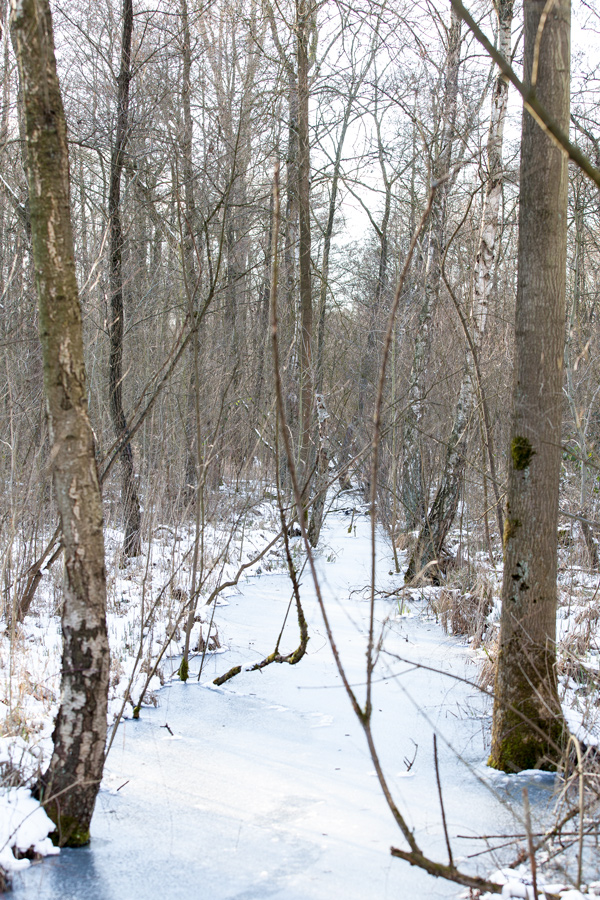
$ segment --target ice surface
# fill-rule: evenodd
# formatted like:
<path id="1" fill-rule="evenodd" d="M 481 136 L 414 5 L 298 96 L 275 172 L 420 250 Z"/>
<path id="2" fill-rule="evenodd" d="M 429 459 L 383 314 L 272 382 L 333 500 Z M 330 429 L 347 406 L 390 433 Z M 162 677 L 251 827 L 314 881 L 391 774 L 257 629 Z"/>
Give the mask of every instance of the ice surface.
<path id="1" fill-rule="evenodd" d="M 307 572 L 301 590 L 310 634 L 307 656 L 298 666 L 278 665 L 243 674 L 216 690 L 210 681 L 234 665 L 248 666 L 272 652 L 290 599 L 290 582 L 283 576 L 254 577 L 228 596 L 228 605 L 218 610 L 219 631 L 226 636 L 229 653 L 207 657 L 200 684 L 192 667 L 188 684 L 175 681 L 158 693 L 159 708 L 143 710 L 141 720 L 122 722 L 110 754 L 92 826 L 91 847 L 69 851 L 15 876 L 16 900 L 173 900 L 195 898 L 210 900 L 330 900 L 333 896 L 351 900 L 456 897 L 460 889 L 390 857 L 390 845 L 405 846 L 380 791 L 362 731 L 341 686 Z M 488 700 L 464 683 L 434 669 L 462 677 L 477 677 L 469 650 L 425 618 L 398 616 L 394 598 L 379 600 L 376 615 L 384 636 L 374 687 L 374 735 L 396 800 L 424 849 L 435 858 L 447 862 L 433 762 L 432 739 L 436 731 L 444 802 L 456 861 L 485 849 L 476 835 L 511 832 L 516 826 L 506 801 L 511 799 L 510 780 L 496 777 L 485 768 Z M 351 535 L 343 515 L 328 520 L 319 567 L 332 628 L 351 683 L 363 703 L 368 602 L 362 589 L 369 579 L 368 519 L 356 517 Z M 543 811 L 552 788 L 537 773 L 526 780 L 534 809 Z M 464 868 L 485 875 L 503 861 L 489 856 L 462 862 Z M 281 652 L 294 648 L 299 640 L 293 610 L 284 633 Z M 381 565 L 383 587 L 390 588 L 387 559 Z"/>

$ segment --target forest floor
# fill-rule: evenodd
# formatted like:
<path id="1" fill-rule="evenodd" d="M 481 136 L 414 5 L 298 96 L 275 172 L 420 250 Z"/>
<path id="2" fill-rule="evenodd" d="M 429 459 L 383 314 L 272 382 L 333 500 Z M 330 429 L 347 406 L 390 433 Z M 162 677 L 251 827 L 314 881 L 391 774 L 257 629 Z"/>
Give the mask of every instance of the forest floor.
<path id="1" fill-rule="evenodd" d="M 118 552 L 119 534 L 108 532 L 109 624 L 112 658 L 110 721 L 124 711 L 110 752 L 93 822 L 90 849 L 63 852 L 37 866 L 19 855 L 42 857 L 52 852 L 44 812 L 31 800 L 27 785 L 48 759 L 59 690 L 59 574 L 48 573 L 32 613 L 21 627 L 0 634 L 1 699 L 7 710 L 0 746 L 0 764 L 5 785 L 0 794 L 0 864 L 13 873 L 15 897 L 114 900 L 196 897 L 198 885 L 214 900 L 273 897 L 294 900 L 320 900 L 337 893 L 348 899 L 458 896 L 461 890 L 390 857 L 390 845 L 404 846 L 381 793 L 362 731 L 339 680 L 308 569 L 301 576 L 301 595 L 310 635 L 306 656 L 295 666 L 273 664 L 256 672 L 248 669 L 272 653 L 282 628 L 281 652 L 289 652 L 299 644 L 298 627 L 281 550 L 273 548 L 196 617 L 188 683 L 177 676 L 183 635 L 174 625 L 186 598 L 193 541 L 190 533 L 157 528 L 143 558 L 123 564 Z M 424 849 L 442 863 L 447 859 L 432 745 L 436 733 L 442 796 L 455 860 L 465 870 L 507 881 L 503 896 L 526 896 L 531 867 L 505 868 L 527 847 L 521 792 L 528 789 L 536 835 L 551 827 L 567 806 L 563 779 L 534 771 L 509 777 L 486 768 L 491 710 L 487 672 L 493 649 L 500 574 L 480 554 L 467 577 L 463 566 L 440 588 L 403 589 L 401 575 L 394 575 L 390 547 L 379 534 L 376 621 L 380 649 L 374 683 L 374 736 L 394 796 Z M 364 696 L 370 577 L 369 519 L 354 498 L 343 494 L 328 515 L 317 559 L 322 591 L 346 672 L 362 703 Z M 562 556 L 560 620 L 562 695 L 571 728 L 589 745 L 597 742 L 598 617 L 594 610 L 600 579 Z M 230 579 L 278 534 L 278 515 L 269 501 L 254 505 L 236 526 L 205 532 L 206 595 L 220 582 Z M 600 896 L 595 815 L 585 813 L 584 885 L 575 893 L 579 818 L 561 839 L 538 853 L 538 884 L 567 899 Z M 212 681 L 237 664 L 242 672 L 218 688 Z M 149 678 L 138 722 L 131 715 Z M 297 565 L 303 560 L 298 538 L 292 541 Z M 155 676 L 154 661 L 169 644 Z M 468 639 L 447 633 L 469 631 Z"/>

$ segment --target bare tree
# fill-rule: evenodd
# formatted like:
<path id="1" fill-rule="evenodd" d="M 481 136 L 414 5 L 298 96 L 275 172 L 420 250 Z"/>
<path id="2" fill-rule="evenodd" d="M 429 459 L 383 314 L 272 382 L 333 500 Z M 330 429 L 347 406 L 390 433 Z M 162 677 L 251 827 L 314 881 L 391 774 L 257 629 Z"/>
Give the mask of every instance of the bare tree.
<path id="1" fill-rule="evenodd" d="M 132 0 L 123 0 L 121 59 L 118 80 L 116 128 L 111 158 L 110 185 L 108 202 L 110 230 L 110 316 L 109 329 L 110 347 L 109 370 L 109 395 L 111 416 L 117 440 L 121 441 L 128 436 L 128 425 L 123 406 L 123 357 L 124 311 L 122 259 L 124 242 L 121 209 L 121 178 L 123 173 L 128 136 L 129 102 L 131 75 L 131 47 L 133 27 L 133 9 Z M 123 444 L 120 454 L 122 482 L 122 501 L 125 530 L 124 545 L 123 549 L 126 556 L 138 556 L 141 551 L 141 514 L 135 479 L 133 453 L 130 441 L 126 440 Z"/>
<path id="2" fill-rule="evenodd" d="M 505 558 L 500 639 L 495 688 L 495 699 L 490 764 L 507 772 L 537 767 L 552 767 L 560 756 L 566 729 L 558 699 L 556 670 L 557 544 L 558 497 L 561 455 L 561 427 L 564 344 L 568 171 L 567 159 L 534 118 L 524 110 L 522 127 L 514 386 L 504 546 Z M 526 4 L 524 42 L 525 80 L 562 130 L 569 130 L 570 48 L 570 5 L 568 0 L 557 0 L 550 9 L 542 0 L 531 0 Z"/>
<path id="3" fill-rule="evenodd" d="M 106 584 L 101 497 L 96 466 L 93 435 L 88 416 L 80 305 L 76 278 L 70 212 L 69 167 L 66 128 L 55 58 L 51 13 L 47 0 L 20 0 L 12 4 L 11 24 L 15 38 L 26 117 L 27 160 L 33 248 L 39 304 L 40 331 L 44 360 L 44 382 L 50 426 L 52 467 L 65 556 L 65 594 L 63 612 L 62 700 L 54 729 L 54 749 L 50 765 L 42 780 L 41 795 L 48 813 L 56 823 L 58 842 L 76 847 L 89 842 L 89 827 L 102 774 L 106 733 L 109 656 L 106 626 Z"/>
<path id="4" fill-rule="evenodd" d="M 314 416 L 314 400 L 312 367 L 313 317 L 311 263 L 310 179 L 309 96 L 310 43 L 311 31 L 317 25 L 314 21 L 315 11 L 310 0 L 296 0 L 296 37 L 298 96 L 298 161 L 297 170 L 299 225 L 299 286 L 300 330 L 299 345 L 301 414 L 300 418 L 299 461 L 299 476 L 305 497 L 308 488 L 312 427 Z"/>

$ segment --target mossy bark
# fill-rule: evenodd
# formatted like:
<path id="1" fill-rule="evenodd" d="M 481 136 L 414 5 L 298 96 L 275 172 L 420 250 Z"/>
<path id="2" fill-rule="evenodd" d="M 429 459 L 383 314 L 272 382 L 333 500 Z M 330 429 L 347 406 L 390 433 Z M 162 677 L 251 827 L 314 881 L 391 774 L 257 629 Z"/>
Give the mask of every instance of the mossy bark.
<path id="1" fill-rule="evenodd" d="M 566 731 L 558 696 L 556 672 L 557 540 L 558 498 L 561 455 L 561 424 L 565 315 L 565 290 L 568 170 L 566 159 L 528 112 L 523 112 L 517 294 L 515 330 L 515 365 L 513 395 L 513 419 L 508 466 L 507 515 L 499 658 L 497 667 L 490 765 L 507 772 L 534 767 L 552 768 L 560 757 Z M 548 13 L 543 0 L 525 0 L 525 83 L 531 85 L 534 56 L 538 56 L 536 79 L 538 99 L 561 128 L 569 130 L 570 0 L 558 0 Z M 543 29 L 537 31 L 542 15 L 547 15 Z M 539 55 L 535 47 L 539 35 Z"/>
<path id="2" fill-rule="evenodd" d="M 496 680 L 496 690 L 502 701 L 501 711 L 495 713 L 492 749 L 489 762 L 492 767 L 508 772 L 515 772 L 534 768 L 554 770 L 568 735 L 558 700 L 554 646 L 551 642 L 546 646 L 535 646 L 530 642 L 525 648 L 520 635 L 514 633 L 511 640 L 505 640 L 501 647 L 498 662 L 498 671 L 503 673 L 504 677 Z"/>
<path id="3" fill-rule="evenodd" d="M 54 749 L 49 768 L 42 779 L 40 794 L 57 827 L 57 841 L 79 845 L 89 840 L 89 826 L 102 774 L 105 752 L 109 659 L 105 614 L 106 602 L 102 508 L 93 437 L 88 415 L 81 318 L 75 269 L 69 195 L 69 167 L 65 119 L 56 68 L 51 16 L 48 0 L 21 0 L 12 4 L 11 20 L 24 102 L 28 151 L 27 160 L 34 265 L 39 302 L 39 317 L 44 366 L 44 384 L 52 445 L 50 454 L 65 557 L 65 593 L 62 617 L 63 643 L 61 701 L 53 735 Z"/>

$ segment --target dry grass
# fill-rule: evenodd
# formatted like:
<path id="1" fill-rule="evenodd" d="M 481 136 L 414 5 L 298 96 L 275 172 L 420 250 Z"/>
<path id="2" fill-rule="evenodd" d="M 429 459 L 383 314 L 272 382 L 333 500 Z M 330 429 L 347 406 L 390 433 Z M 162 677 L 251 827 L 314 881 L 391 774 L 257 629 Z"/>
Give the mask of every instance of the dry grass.
<path id="1" fill-rule="evenodd" d="M 470 590 L 464 592 L 457 588 L 446 587 L 440 591 L 434 605 L 434 610 L 438 616 L 441 624 L 446 632 L 455 635 L 466 636 L 473 639 L 474 648 L 481 646 L 487 627 L 487 619 L 492 608 L 492 586 L 485 578 L 475 578 Z"/>

